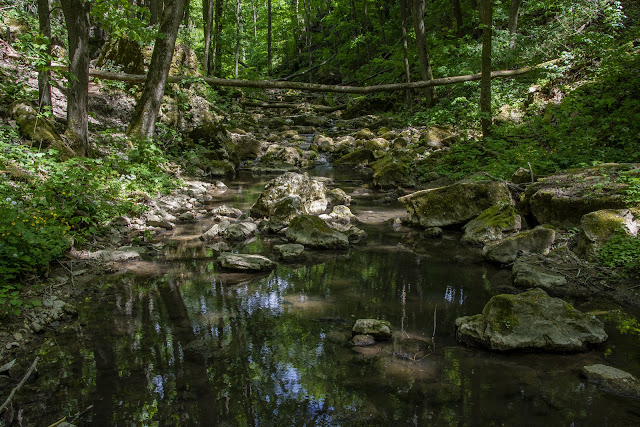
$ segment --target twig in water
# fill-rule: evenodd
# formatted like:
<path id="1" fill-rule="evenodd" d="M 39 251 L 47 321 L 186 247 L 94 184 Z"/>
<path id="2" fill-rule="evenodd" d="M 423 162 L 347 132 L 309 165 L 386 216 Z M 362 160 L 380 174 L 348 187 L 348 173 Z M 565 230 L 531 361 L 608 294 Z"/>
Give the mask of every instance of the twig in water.
<path id="1" fill-rule="evenodd" d="M 9 396 L 5 401 L 0 408 L 0 414 L 7 408 L 14 396 L 22 387 L 27 380 L 31 375 L 35 369 L 39 358 L 37 355 L 32 364 L 25 375 L 17 386 L 13 388 Z"/>

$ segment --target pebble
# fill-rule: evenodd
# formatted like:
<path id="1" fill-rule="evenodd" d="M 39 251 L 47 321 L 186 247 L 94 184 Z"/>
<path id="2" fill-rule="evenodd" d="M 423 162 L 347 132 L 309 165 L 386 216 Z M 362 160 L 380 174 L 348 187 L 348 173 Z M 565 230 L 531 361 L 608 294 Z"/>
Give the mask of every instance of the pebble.
<path id="1" fill-rule="evenodd" d="M 30 326 L 34 333 L 39 333 L 43 331 L 43 328 L 41 324 L 35 321 L 33 321 Z"/>
<path id="2" fill-rule="evenodd" d="M 17 341 L 21 341 L 23 338 L 22 334 L 18 332 L 17 332 L 13 334 L 14 339 Z"/>

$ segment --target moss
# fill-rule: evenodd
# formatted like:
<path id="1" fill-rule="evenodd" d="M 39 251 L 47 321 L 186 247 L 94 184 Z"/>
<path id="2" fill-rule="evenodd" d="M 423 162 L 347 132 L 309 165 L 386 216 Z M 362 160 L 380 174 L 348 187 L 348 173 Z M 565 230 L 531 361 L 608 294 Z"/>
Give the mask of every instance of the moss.
<path id="1" fill-rule="evenodd" d="M 483 222 L 487 227 L 491 227 L 505 229 L 513 226 L 514 218 L 518 213 L 512 205 L 502 202 L 500 202 L 483 211 L 477 219 L 477 221 Z"/>
<path id="2" fill-rule="evenodd" d="M 375 158 L 371 150 L 365 149 L 360 149 L 346 155 L 335 161 L 334 165 L 367 165 L 375 160 Z"/>
<path id="3" fill-rule="evenodd" d="M 329 227 L 323 220 L 316 216 L 306 215 L 300 215 L 293 219 L 290 223 L 290 227 L 296 229 L 302 229 L 309 230 L 310 233 L 316 232 L 325 233 L 332 233 L 335 231 Z"/>
<path id="4" fill-rule="evenodd" d="M 518 318 L 514 313 L 514 307 L 516 303 L 514 295 L 501 294 L 493 297 L 485 307 L 483 311 L 483 315 L 487 323 L 491 325 L 494 329 L 502 331 L 509 330 L 521 323 Z"/>

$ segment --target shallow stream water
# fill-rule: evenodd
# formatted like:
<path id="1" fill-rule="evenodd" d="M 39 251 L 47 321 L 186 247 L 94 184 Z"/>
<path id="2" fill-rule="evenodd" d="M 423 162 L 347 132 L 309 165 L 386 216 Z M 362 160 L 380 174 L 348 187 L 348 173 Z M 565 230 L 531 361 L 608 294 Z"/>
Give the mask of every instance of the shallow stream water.
<path id="1" fill-rule="evenodd" d="M 38 394 L 35 398 L 40 413 L 24 413 L 29 425 L 46 425 L 94 406 L 75 422 L 79 425 L 595 425 L 640 425 L 640 403 L 605 394 L 579 377 L 580 366 L 605 362 L 640 375 L 638 338 L 617 334 L 614 325 L 607 324 L 610 342 L 589 352 L 577 354 L 499 354 L 461 346 L 455 341 L 454 320 L 460 316 L 479 313 L 489 298 L 511 283 L 510 271 L 482 262 L 477 250 L 460 244 L 455 233 L 438 240 L 421 238 L 415 230 L 393 228 L 386 220 L 404 213 L 397 204 L 380 204 L 381 194 L 360 192 L 351 208 L 369 235 L 366 243 L 344 251 L 310 252 L 306 263 L 280 265 L 271 273 L 253 274 L 232 273 L 220 270 L 211 254 L 195 237 L 211 224 L 204 222 L 180 227 L 169 240 L 167 256 L 152 258 L 134 265 L 131 273 L 106 279 L 95 285 L 104 288 L 79 307 L 79 326 L 72 325 L 49 337 L 39 365 Z M 359 318 L 378 318 L 390 321 L 395 331 L 408 337 L 433 337 L 435 328 L 435 345 L 427 351 L 400 351 L 390 343 L 355 351 L 348 343 L 352 323 Z M 247 210 L 267 181 L 242 174 L 217 201 Z M 367 178 L 321 168 L 311 174 L 328 176 L 349 193 Z M 244 251 L 269 255 L 276 236 L 249 242 Z"/>

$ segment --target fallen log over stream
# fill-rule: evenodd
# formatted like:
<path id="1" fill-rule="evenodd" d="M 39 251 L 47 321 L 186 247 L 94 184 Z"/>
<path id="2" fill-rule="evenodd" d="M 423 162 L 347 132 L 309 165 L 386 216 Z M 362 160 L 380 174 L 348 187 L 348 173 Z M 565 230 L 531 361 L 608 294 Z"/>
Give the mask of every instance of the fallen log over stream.
<path id="1" fill-rule="evenodd" d="M 331 85 L 284 81 L 227 79 L 204 77 L 180 76 L 169 76 L 166 83 L 178 83 L 187 81 L 198 82 L 204 82 L 212 86 L 267 89 L 291 89 L 315 92 L 349 93 L 354 94 L 366 94 L 396 91 L 448 85 L 459 83 L 481 80 L 481 73 L 476 74 L 439 78 L 431 80 L 406 83 L 397 83 L 367 86 L 363 87 L 359 86 Z M 89 76 L 109 80 L 121 81 L 134 84 L 144 83 L 147 75 L 140 75 L 110 72 L 92 69 Z M 532 66 L 511 70 L 495 71 L 491 73 L 491 78 L 505 78 L 517 76 L 541 69 L 547 66 L 557 63 L 559 59 L 546 62 Z M 65 66 L 53 66 L 54 69 L 67 70 Z"/>
<path id="2" fill-rule="evenodd" d="M 283 102 L 279 103 L 267 102 L 244 102 L 242 105 L 246 107 L 269 108 L 276 108 L 302 109 L 307 107 L 316 111 L 328 113 L 336 111 L 347 108 L 349 104 L 345 104 L 333 106 L 315 105 L 295 103 L 289 103 Z"/>

